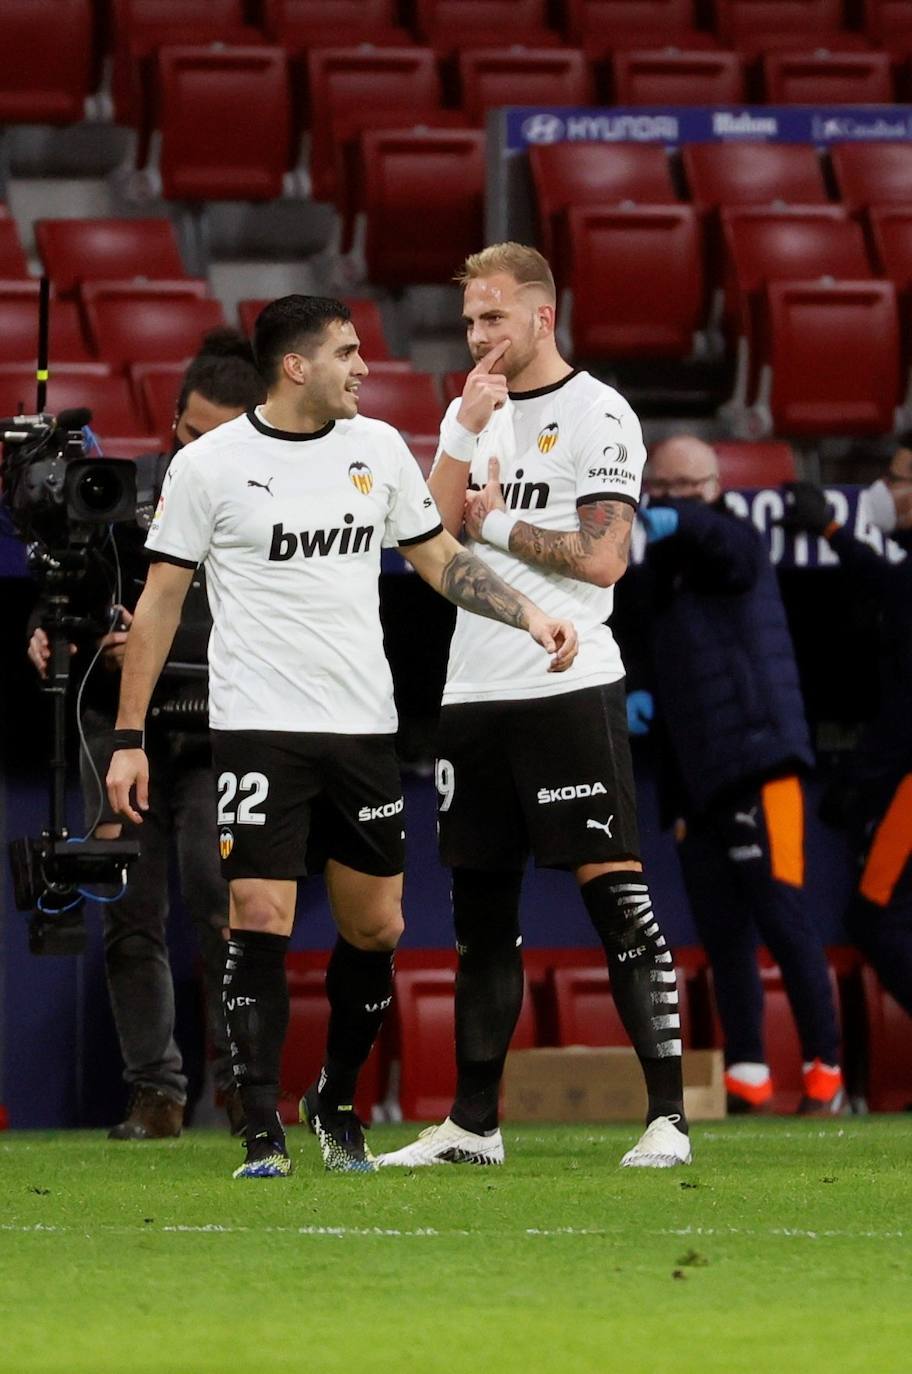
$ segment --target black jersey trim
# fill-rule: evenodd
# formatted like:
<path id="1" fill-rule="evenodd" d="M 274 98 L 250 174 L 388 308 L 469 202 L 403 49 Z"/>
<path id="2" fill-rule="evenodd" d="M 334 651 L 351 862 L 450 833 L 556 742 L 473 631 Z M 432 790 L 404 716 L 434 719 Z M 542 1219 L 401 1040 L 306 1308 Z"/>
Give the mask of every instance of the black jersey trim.
<path id="1" fill-rule="evenodd" d="M 246 417 L 254 428 L 263 435 L 284 441 L 299 442 L 317 440 L 327 436 L 333 429 L 335 425 L 335 419 L 330 420 L 320 429 L 311 433 L 288 431 L 271 426 L 259 419 L 254 410 L 246 412 Z"/>
<path id="2" fill-rule="evenodd" d="M 569 374 L 557 382 L 543 387 L 527 391 L 507 391 L 511 401 L 519 401 L 535 399 L 552 393 L 560 389 L 581 374 L 582 369 L 574 368 Z"/>
<path id="3" fill-rule="evenodd" d="M 638 509 L 639 502 L 634 498 L 625 494 L 611 492 L 609 493 L 595 493 L 576 498 L 576 508 L 606 500 L 629 504 L 634 510 Z"/>
<path id="4" fill-rule="evenodd" d="M 438 523 L 438 525 L 429 531 L 420 535 L 397 541 L 397 547 L 402 548 L 416 545 L 429 540 L 435 537 L 443 531 L 443 527 L 442 523 Z"/>
<path id="5" fill-rule="evenodd" d="M 171 554 L 154 550 L 149 550 L 148 554 L 150 562 L 163 562 L 188 569 L 195 570 L 200 564 L 196 561 L 187 560 Z"/>

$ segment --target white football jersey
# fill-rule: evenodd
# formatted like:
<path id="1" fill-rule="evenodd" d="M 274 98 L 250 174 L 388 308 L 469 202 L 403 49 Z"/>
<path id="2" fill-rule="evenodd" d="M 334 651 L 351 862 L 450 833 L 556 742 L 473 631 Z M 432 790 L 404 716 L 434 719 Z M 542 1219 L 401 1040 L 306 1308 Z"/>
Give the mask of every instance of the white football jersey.
<path id="1" fill-rule="evenodd" d="M 639 421 L 624 397 L 586 372 L 576 371 L 555 385 L 524 393 L 513 393 L 478 437 L 469 485 L 476 490 L 485 485 L 489 458 L 498 457 L 507 510 L 545 530 L 566 531 L 578 528 L 578 506 L 601 498 L 638 504 L 645 454 Z M 486 543 L 468 540 L 467 547 L 548 614 L 575 622 L 581 646 L 574 665 L 563 674 L 548 674 L 548 657 L 531 638 L 505 625 L 459 610 L 449 658 L 444 704 L 528 698 L 564 693 L 619 680 L 624 672 L 620 653 L 607 622 L 613 608 L 613 592 L 527 563 Z M 447 413 L 455 416 L 461 401 L 456 397 Z"/>
<path id="2" fill-rule="evenodd" d="M 390 734 L 397 726 L 392 679 L 383 648 L 378 587 L 381 548 L 422 542 L 441 531 L 439 515 L 418 467 L 397 430 L 382 422 L 362 417 L 331 423 L 311 436 L 272 429 L 256 411 L 222 425 L 182 449 L 170 463 L 146 545 L 154 555 L 189 567 L 204 563 L 213 624 L 209 647 L 211 725 L 218 729 Z"/>

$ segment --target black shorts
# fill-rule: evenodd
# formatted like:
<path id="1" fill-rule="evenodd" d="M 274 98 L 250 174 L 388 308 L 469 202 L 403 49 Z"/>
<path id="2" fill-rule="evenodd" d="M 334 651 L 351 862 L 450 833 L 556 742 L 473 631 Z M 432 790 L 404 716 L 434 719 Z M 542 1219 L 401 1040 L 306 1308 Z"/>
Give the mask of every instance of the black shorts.
<path id="1" fill-rule="evenodd" d="M 490 870 L 522 868 L 531 850 L 537 866 L 572 869 L 584 864 L 639 859 L 639 843 L 623 681 L 546 698 L 450 705 L 441 710 L 436 773 L 441 858 L 447 866 Z"/>
<path id="2" fill-rule="evenodd" d="M 223 874 L 227 880 L 250 877 L 293 880 L 321 870 L 328 858 L 371 876 L 394 876 L 404 868 L 404 802 L 393 736 L 287 732 L 211 730 L 211 737 L 218 798 L 218 835 Z"/>

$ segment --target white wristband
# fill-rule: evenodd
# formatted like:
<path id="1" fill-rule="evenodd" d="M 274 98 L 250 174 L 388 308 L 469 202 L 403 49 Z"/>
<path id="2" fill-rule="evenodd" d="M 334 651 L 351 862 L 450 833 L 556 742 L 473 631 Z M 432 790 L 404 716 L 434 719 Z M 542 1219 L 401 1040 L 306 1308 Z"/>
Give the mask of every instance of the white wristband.
<path id="1" fill-rule="evenodd" d="M 455 460 L 469 464 L 474 460 L 477 436 L 461 424 L 454 416 L 445 420 L 441 428 L 440 441 L 443 452 Z"/>
<path id="2" fill-rule="evenodd" d="M 482 539 L 487 543 L 508 552 L 510 535 L 514 526 L 521 518 L 504 510 L 494 509 L 487 514 L 482 524 L 481 533 Z"/>

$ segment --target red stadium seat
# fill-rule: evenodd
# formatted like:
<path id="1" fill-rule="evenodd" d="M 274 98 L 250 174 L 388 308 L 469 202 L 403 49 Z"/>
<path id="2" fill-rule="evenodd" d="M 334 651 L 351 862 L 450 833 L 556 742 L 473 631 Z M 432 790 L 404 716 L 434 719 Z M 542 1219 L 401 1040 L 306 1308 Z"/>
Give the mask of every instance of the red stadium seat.
<path id="1" fill-rule="evenodd" d="M 716 24 L 719 35 L 727 45 L 745 54 L 752 55 L 771 48 L 805 46 L 808 38 L 814 45 L 829 46 L 830 33 L 839 31 L 842 25 L 842 0 L 716 0 Z"/>
<path id="2" fill-rule="evenodd" d="M 93 8 L 90 0 L 3 0 L 0 10 L 0 61 L 2 65 L 0 84 L 0 125 L 20 123 L 64 124 L 79 122 L 84 117 L 84 103 L 91 90 L 94 64 L 93 45 Z"/>
<path id="3" fill-rule="evenodd" d="M 591 102 L 593 93 L 588 65 L 581 50 L 565 49 L 510 49 L 463 50 L 458 57 L 463 107 L 469 120 L 477 124 L 482 123 L 489 109 L 504 105 L 584 105 Z"/>
<path id="4" fill-rule="evenodd" d="M 31 363 L 34 367 L 37 357 L 38 315 L 38 295 L 36 282 L 32 293 L 4 296 L 0 286 L 0 363 Z M 93 360 L 96 354 L 86 346 L 78 306 L 73 300 L 57 300 L 51 303 L 50 314 L 49 357 L 52 365 L 86 362 Z"/>
<path id="5" fill-rule="evenodd" d="M 392 286 L 451 281 L 455 268 L 483 242 L 484 158 L 485 135 L 481 130 L 370 131 L 361 137 L 361 157 L 365 173 L 364 206 L 367 217 L 365 252 L 369 277 L 373 283 Z"/>
<path id="6" fill-rule="evenodd" d="M 518 43 L 529 47 L 548 46 L 560 41 L 559 35 L 549 28 L 547 0 L 417 0 L 416 15 L 419 31 L 425 39 L 440 55 L 457 49 L 487 47 L 507 48 Z"/>
<path id="7" fill-rule="evenodd" d="M 907 0 L 865 0 L 865 31 L 876 47 L 889 50 L 896 58 L 912 54 L 912 7 Z"/>
<path id="8" fill-rule="evenodd" d="M 725 256 L 725 317 L 727 334 L 738 339 L 739 357 L 734 399 L 735 409 L 755 394 L 760 368 L 769 355 L 769 333 L 764 286 L 771 280 L 811 280 L 817 278 L 860 280 L 872 276 L 862 230 L 841 206 L 823 205 L 819 206 L 751 206 L 722 208 L 721 219 Z"/>
<path id="9" fill-rule="evenodd" d="M 61 293 L 73 293 L 81 281 L 91 278 L 122 279 L 141 277 L 151 279 L 174 279 L 186 276 L 173 223 L 168 219 L 99 219 L 38 220 L 35 225 L 36 242 L 45 271 Z"/>
<path id="10" fill-rule="evenodd" d="M 106 363 L 82 363 L 52 368 L 48 384 L 46 409 L 53 413 L 69 408 L 86 407 L 93 412 L 92 427 L 99 435 L 140 436 L 150 431 L 134 405 L 129 385 L 123 376 L 112 376 Z M 8 415 L 16 412 L 20 402 L 24 402 L 27 411 L 32 411 L 35 401 L 35 368 L 13 364 L 1 364 L 0 369 L 0 413 Z"/>
<path id="11" fill-rule="evenodd" d="M 361 44 L 401 46 L 412 41 L 408 31 L 398 26 L 396 0 L 263 0 L 263 18 L 268 36 L 291 52 L 314 48 L 338 46 L 342 34 L 350 33 Z"/>
<path id="12" fill-rule="evenodd" d="M 200 295 L 187 294 L 180 282 L 170 289 L 168 283 L 150 283 L 148 291 L 128 285 L 118 291 L 112 287 L 86 300 L 86 314 L 91 336 L 98 355 L 117 369 L 138 361 L 178 361 L 190 359 L 198 352 L 204 333 L 225 323 L 224 315 L 219 301 Z"/>
<path id="13" fill-rule="evenodd" d="M 630 1042 L 611 993 L 609 973 L 606 967 L 570 967 L 554 967 L 550 973 L 556 1011 L 557 1043 L 562 1046 L 576 1045 L 597 1046 L 628 1046 Z M 681 1024 L 681 1037 L 686 1045 L 690 1040 L 689 1013 L 684 975 L 676 969 L 679 1000 L 678 1008 Z"/>
<path id="14" fill-rule="evenodd" d="M 15 221 L 4 212 L 0 217 L 0 278 L 7 281 L 13 279 L 29 279 L 27 261 L 19 237 Z"/>
<path id="15" fill-rule="evenodd" d="M 583 358 L 687 357 L 693 350 L 694 335 L 702 323 L 704 311 L 704 279 L 699 218 L 691 206 L 620 206 L 612 208 L 571 207 L 567 215 L 572 266 L 569 282 L 573 292 L 573 334 L 575 354 Z"/>
<path id="16" fill-rule="evenodd" d="M 729 489 L 778 486 L 797 478 L 794 454 L 790 445 L 784 442 L 773 441 L 761 442 L 728 440 L 724 441 L 713 441 L 712 446 L 718 456 L 721 485 L 725 489 Z"/>
<path id="17" fill-rule="evenodd" d="M 809 145 L 791 144 L 733 142 L 685 144 L 682 150 L 683 165 L 694 204 L 705 209 L 723 206 L 762 205 L 777 203 L 810 205 L 827 203 L 827 193 L 817 151 Z"/>
<path id="18" fill-rule="evenodd" d="M 164 197 L 178 200 L 233 199 L 251 201 L 273 199 L 281 195 L 291 156 L 291 107 L 286 53 L 282 48 L 260 47 L 217 49 L 162 47 L 158 56 L 161 146 L 160 169 Z"/>
<path id="19" fill-rule="evenodd" d="M 742 59 L 738 53 L 717 51 L 623 51 L 615 52 L 612 65 L 614 100 L 621 105 L 682 105 L 739 104 L 745 99 L 745 77 Z"/>
<path id="20" fill-rule="evenodd" d="M 770 324 L 770 384 L 764 387 L 776 433 L 813 436 L 829 434 L 884 434 L 892 432 L 901 391 L 899 322 L 894 284 L 876 281 L 806 283 L 775 281 L 767 285 L 767 306 Z"/>
<path id="21" fill-rule="evenodd" d="M 312 51 L 307 55 L 311 113 L 310 169 L 313 195 L 316 200 L 332 200 L 340 195 L 340 173 L 336 145 L 355 139 L 362 129 L 396 128 L 424 120 L 427 115 L 441 110 L 442 94 L 434 53 L 428 48 L 385 48 L 377 50 L 339 47 Z"/>
<path id="22" fill-rule="evenodd" d="M 590 43 L 622 48 L 629 47 L 631 36 L 640 44 L 648 35 L 655 35 L 655 46 L 678 45 L 678 35 L 693 33 L 694 11 L 692 0 L 566 0 L 567 33 L 570 40 L 588 47 Z"/>
<path id="23" fill-rule="evenodd" d="M 912 1022 L 902 1007 L 885 991 L 873 970 L 866 966 L 862 971 L 862 984 L 866 1016 L 868 1043 L 868 1105 L 871 1111 L 906 1111 L 912 1103 Z"/>
<path id="24" fill-rule="evenodd" d="M 349 298 L 345 301 L 351 312 L 352 322 L 359 337 L 362 356 L 370 365 L 375 361 L 389 361 L 392 357 L 384 332 L 382 317 L 377 301 L 369 298 Z M 264 307 L 271 302 L 266 299 L 249 299 L 238 302 L 238 311 L 241 327 L 248 335 L 252 336 L 256 318 Z"/>
<path id="25" fill-rule="evenodd" d="M 434 377 L 430 374 L 413 371 L 409 363 L 393 361 L 369 364 L 370 374 L 361 383 L 359 409 L 362 414 L 382 420 L 407 433 L 423 434 L 432 433 L 438 427 L 442 413 L 442 406 Z"/>
<path id="26" fill-rule="evenodd" d="M 859 142 L 837 144 L 830 148 L 830 156 L 842 200 L 851 209 L 861 209 L 871 205 L 912 204 L 912 143 Z"/>
<path id="27" fill-rule="evenodd" d="M 731 314 L 739 313 L 747 333 L 753 325 L 747 315 L 766 281 L 774 279 L 811 279 L 822 276 L 858 280 L 872 275 L 861 227 L 841 206 L 822 206 L 724 207 L 721 215 L 729 275 L 729 305 Z"/>
<path id="28" fill-rule="evenodd" d="M 536 194 L 541 248 L 561 282 L 569 269 L 569 249 L 566 233 L 566 212 L 570 206 L 615 204 L 627 202 L 642 204 L 668 204 L 677 199 L 665 150 L 659 146 L 630 143 L 567 143 L 530 147 L 528 158 Z"/>
<path id="29" fill-rule="evenodd" d="M 776 104 L 836 104 L 891 103 L 894 98 L 893 82 L 890 59 L 886 53 L 808 52 L 767 53 L 762 62 L 764 88 L 767 101 Z"/>
<path id="30" fill-rule="evenodd" d="M 910 204 L 906 206 L 872 206 L 868 213 L 877 264 L 882 274 L 894 282 L 898 291 L 905 293 L 912 290 L 912 196 L 910 196 Z"/>
<path id="31" fill-rule="evenodd" d="M 397 972 L 394 1006 L 401 1049 L 400 1104 L 404 1120 L 440 1120 L 450 1111 L 455 1090 L 455 1036 L 453 1007 L 455 972 L 450 968 L 434 969 L 401 969 Z M 534 1013 L 526 984 L 521 1014 L 511 1043 L 513 1049 L 531 1048 L 535 1043 Z"/>
<path id="32" fill-rule="evenodd" d="M 290 966 L 287 970 L 289 994 L 289 1023 L 282 1054 L 280 1073 L 280 1095 L 284 1099 L 282 1115 L 286 1121 L 297 1122 L 298 1100 L 316 1080 L 325 1058 L 329 1008 L 325 990 L 325 971 L 315 969 L 303 970 Z M 382 1046 L 378 1039 L 359 1075 L 355 1104 L 357 1112 L 365 1121 L 370 1122 L 373 1107 L 380 1097 Z"/>
<path id="33" fill-rule="evenodd" d="M 134 393 L 146 418 L 148 426 L 152 431 L 163 434 L 170 432 L 174 419 L 186 365 L 181 363 L 137 363 L 130 367 L 129 373 Z"/>
<path id="34" fill-rule="evenodd" d="M 243 0 L 180 0 L 112 0 L 113 39 L 111 73 L 111 91 L 117 122 L 139 129 L 141 135 L 136 162 L 144 163 L 156 110 L 155 74 L 159 48 L 169 45 L 200 45 L 215 44 L 239 46 L 262 43 L 264 39 L 258 30 L 245 24 Z"/>

